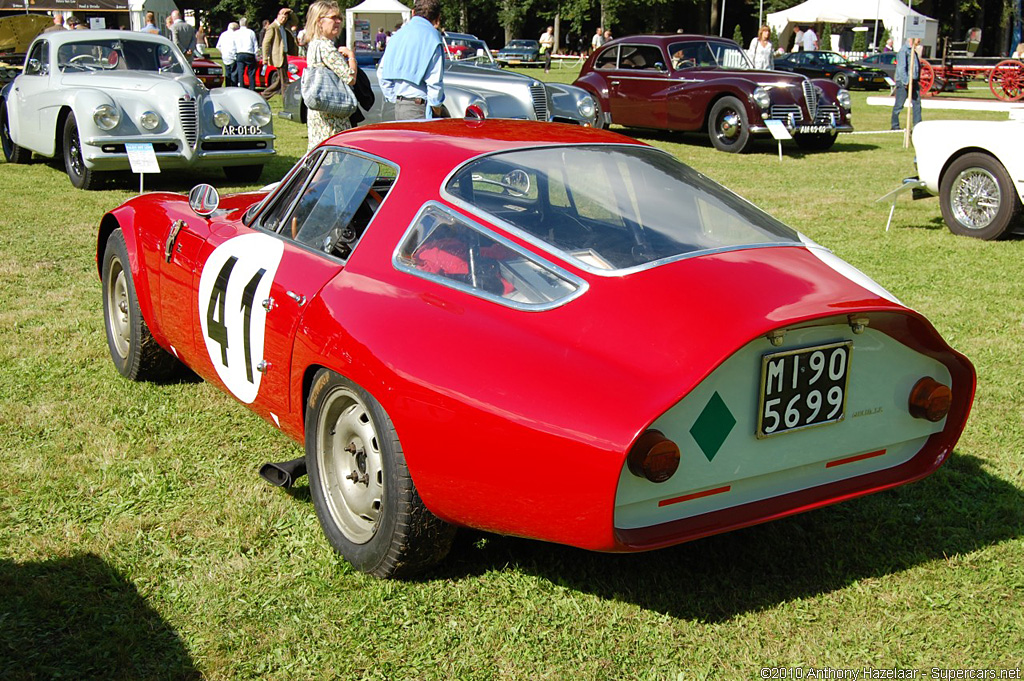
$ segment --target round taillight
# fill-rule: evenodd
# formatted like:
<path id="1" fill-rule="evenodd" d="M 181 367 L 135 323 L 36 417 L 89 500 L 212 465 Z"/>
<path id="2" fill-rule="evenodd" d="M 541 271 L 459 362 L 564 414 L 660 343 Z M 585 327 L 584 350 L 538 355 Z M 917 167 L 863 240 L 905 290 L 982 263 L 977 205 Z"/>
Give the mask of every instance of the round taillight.
<path id="1" fill-rule="evenodd" d="M 941 421 L 948 413 L 951 407 L 952 393 L 950 388 L 929 377 L 924 377 L 917 382 L 911 391 L 909 399 L 909 411 L 913 417 L 926 419 L 933 422 Z"/>
<path id="2" fill-rule="evenodd" d="M 669 479 L 678 469 L 680 458 L 680 451 L 678 446 L 661 432 L 655 429 L 650 429 L 645 432 L 636 440 L 627 457 L 627 463 L 630 473 L 656 483 L 664 482 Z"/>

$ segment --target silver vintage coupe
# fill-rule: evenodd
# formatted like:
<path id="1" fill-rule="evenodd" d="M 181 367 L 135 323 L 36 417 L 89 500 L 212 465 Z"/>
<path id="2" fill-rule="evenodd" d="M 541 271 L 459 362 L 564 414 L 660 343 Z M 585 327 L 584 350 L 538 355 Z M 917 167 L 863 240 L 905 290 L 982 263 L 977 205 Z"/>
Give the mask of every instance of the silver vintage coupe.
<path id="1" fill-rule="evenodd" d="M 84 189 L 95 189 L 105 172 L 130 168 L 126 144 L 151 143 L 161 169 L 222 167 L 229 180 L 240 182 L 257 181 L 264 164 L 275 154 L 271 109 L 258 94 L 242 88 L 205 88 L 180 52 L 168 39 L 150 34 L 111 30 L 53 32 L 41 34 L 30 46 L 22 73 L 0 91 L 0 139 L 7 161 L 17 163 L 29 162 L 32 152 L 47 157 L 62 157 L 72 185 Z"/>

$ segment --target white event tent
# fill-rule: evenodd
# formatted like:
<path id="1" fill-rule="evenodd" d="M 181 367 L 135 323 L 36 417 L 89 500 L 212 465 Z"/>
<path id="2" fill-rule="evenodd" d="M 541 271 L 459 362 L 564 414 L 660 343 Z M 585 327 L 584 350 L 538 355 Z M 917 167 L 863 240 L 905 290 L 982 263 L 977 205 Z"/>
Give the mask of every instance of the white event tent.
<path id="1" fill-rule="evenodd" d="M 364 0 L 364 2 L 346 10 L 346 45 L 352 49 L 357 41 L 366 42 L 372 42 L 378 30 L 393 31 L 396 24 L 401 24 L 409 20 L 412 15 L 412 9 L 397 0 Z M 357 36 L 356 27 L 357 21 L 364 28 Z"/>
<path id="2" fill-rule="evenodd" d="M 838 26 L 845 24 L 859 24 L 879 19 L 889 31 L 897 49 L 903 42 L 905 23 L 908 17 L 916 17 L 925 24 L 925 36 L 921 42 L 934 52 L 937 41 L 938 22 L 912 9 L 902 0 L 809 0 L 783 11 L 767 14 L 766 22 L 779 35 L 779 44 L 785 46 L 797 26 L 828 23 Z M 868 43 L 873 38 L 869 34 Z"/>

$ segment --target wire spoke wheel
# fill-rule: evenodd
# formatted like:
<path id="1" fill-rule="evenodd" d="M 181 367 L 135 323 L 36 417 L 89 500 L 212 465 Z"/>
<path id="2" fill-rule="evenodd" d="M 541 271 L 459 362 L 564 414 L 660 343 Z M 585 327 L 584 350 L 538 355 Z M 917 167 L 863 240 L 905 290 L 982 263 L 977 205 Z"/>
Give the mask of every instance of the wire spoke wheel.
<path id="1" fill-rule="evenodd" d="M 989 87 L 993 94 L 998 98 L 1005 101 L 1018 101 L 1024 98 L 1024 63 L 1014 60 L 1005 60 L 998 63 L 992 70 L 989 76 Z"/>
<path id="2" fill-rule="evenodd" d="M 950 198 L 950 205 L 956 220 L 969 229 L 978 230 L 988 227 L 998 214 L 1002 199 L 999 184 L 994 175 L 984 168 L 970 168 L 958 174 L 953 180 Z"/>

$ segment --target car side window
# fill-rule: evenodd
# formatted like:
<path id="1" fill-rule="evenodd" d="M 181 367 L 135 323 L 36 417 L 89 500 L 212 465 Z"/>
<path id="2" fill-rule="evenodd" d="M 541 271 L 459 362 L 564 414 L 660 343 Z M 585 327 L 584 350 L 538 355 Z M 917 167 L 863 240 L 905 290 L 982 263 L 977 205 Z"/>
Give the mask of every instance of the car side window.
<path id="1" fill-rule="evenodd" d="M 49 48 L 49 44 L 46 40 L 41 40 L 34 45 L 27 57 L 23 71 L 24 75 L 47 75 L 49 72 Z"/>
<path id="2" fill-rule="evenodd" d="M 618 46 L 614 46 L 606 50 L 599 55 L 595 61 L 594 66 L 595 69 L 609 70 L 617 68 Z"/>
<path id="3" fill-rule="evenodd" d="M 678 70 L 701 67 L 713 67 L 717 64 L 706 42 L 677 43 L 669 47 L 672 58 L 672 68 Z"/>
<path id="4" fill-rule="evenodd" d="M 348 257 L 386 195 L 395 178 L 394 169 L 374 159 L 339 150 L 329 150 L 322 153 L 321 158 L 296 174 L 286 191 L 263 223 L 264 227 L 280 233 L 284 236 L 310 248 L 344 259 Z"/>
<path id="5" fill-rule="evenodd" d="M 665 69 L 660 48 L 649 45 L 621 45 L 619 68 L 624 69 L 647 70 L 660 71 Z"/>
<path id="6" fill-rule="evenodd" d="M 420 212 L 404 238 L 393 263 L 400 269 L 479 296 L 516 307 L 533 308 L 547 307 L 571 296 L 581 289 L 583 282 L 440 204 L 428 203 Z"/>

